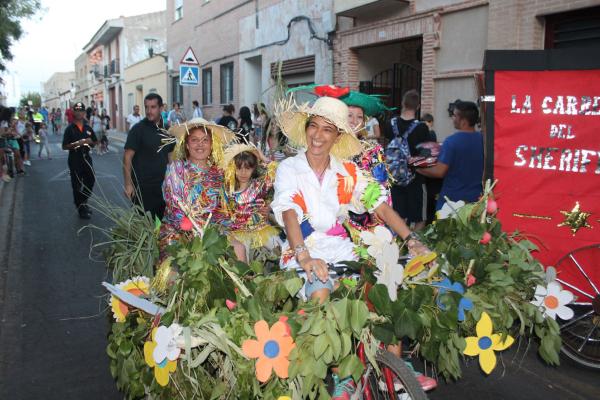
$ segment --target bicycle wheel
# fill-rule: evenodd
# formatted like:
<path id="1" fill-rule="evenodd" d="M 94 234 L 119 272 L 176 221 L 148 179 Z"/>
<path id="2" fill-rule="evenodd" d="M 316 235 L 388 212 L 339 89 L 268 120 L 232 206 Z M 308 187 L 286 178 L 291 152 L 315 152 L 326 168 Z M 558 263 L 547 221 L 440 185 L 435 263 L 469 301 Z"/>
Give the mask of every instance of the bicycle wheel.
<path id="1" fill-rule="evenodd" d="M 600 245 L 597 244 L 576 249 L 562 257 L 556 265 L 558 276 L 557 281 L 570 290 L 577 296 L 577 301 L 569 305 L 575 313 L 575 317 L 567 321 L 558 321 L 561 331 L 562 343 L 561 352 L 581 365 L 595 369 L 600 369 L 600 270 L 598 266 L 600 262 Z"/>
<path id="2" fill-rule="evenodd" d="M 377 363 L 382 372 L 386 367 L 390 370 L 392 375 L 401 383 L 402 387 L 400 391 L 396 391 L 390 395 L 386 386 L 384 377 L 377 377 L 374 372 L 367 377 L 367 381 L 371 394 L 372 400 L 389 399 L 397 399 L 426 400 L 428 397 L 422 389 L 413 372 L 404 362 L 403 360 L 386 350 L 380 349 L 375 357 Z"/>

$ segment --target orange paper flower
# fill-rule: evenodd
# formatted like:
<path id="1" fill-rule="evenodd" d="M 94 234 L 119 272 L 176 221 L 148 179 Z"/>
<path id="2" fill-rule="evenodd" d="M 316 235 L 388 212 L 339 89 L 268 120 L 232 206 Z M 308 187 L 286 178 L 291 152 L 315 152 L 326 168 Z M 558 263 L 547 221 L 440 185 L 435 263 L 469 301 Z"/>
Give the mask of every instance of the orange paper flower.
<path id="1" fill-rule="evenodd" d="M 291 351 L 295 346 L 293 338 L 288 335 L 287 331 L 286 324 L 282 322 L 276 322 L 270 329 L 267 321 L 261 320 L 255 323 L 254 328 L 257 340 L 249 339 L 245 340 L 242 345 L 243 354 L 250 358 L 257 358 L 255 369 L 256 377 L 261 382 L 267 382 L 271 376 L 272 370 L 275 370 L 276 375 L 281 378 L 288 378 L 289 361 L 288 357 Z"/>

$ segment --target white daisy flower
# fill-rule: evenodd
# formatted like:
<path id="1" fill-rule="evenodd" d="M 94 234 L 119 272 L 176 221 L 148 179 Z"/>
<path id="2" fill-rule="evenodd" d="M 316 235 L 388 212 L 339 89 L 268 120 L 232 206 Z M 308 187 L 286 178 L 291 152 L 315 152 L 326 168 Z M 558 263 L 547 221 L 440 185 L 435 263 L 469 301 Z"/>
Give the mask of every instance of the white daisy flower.
<path id="1" fill-rule="evenodd" d="M 363 242 L 368 246 L 367 252 L 371 257 L 376 258 L 382 254 L 384 247 L 392 242 L 393 238 L 392 234 L 389 229 L 382 226 L 378 226 L 374 228 L 373 232 L 366 231 L 361 232 L 360 237 Z"/>
<path id="2" fill-rule="evenodd" d="M 377 278 L 377 283 L 385 285 L 387 288 L 390 300 L 395 301 L 397 298 L 397 292 L 398 286 L 402 283 L 404 276 L 404 269 L 402 265 L 398 264 L 399 254 L 399 249 L 396 243 L 384 243 L 381 252 L 376 258 L 376 265 L 379 270 L 374 273 Z"/>
<path id="3" fill-rule="evenodd" d="M 153 351 L 153 355 L 154 361 L 158 364 L 162 363 L 167 357 L 169 361 L 174 361 L 179 357 L 181 349 L 177 345 L 177 339 L 182 333 L 182 328 L 180 325 L 174 323 L 170 327 L 162 326 L 158 327 L 155 336 L 156 347 Z"/>
<path id="4" fill-rule="evenodd" d="M 564 320 L 568 320 L 574 317 L 574 311 L 565 305 L 573 301 L 574 297 L 573 293 L 562 289 L 561 285 L 554 281 L 549 283 L 546 288 L 540 285 L 536 286 L 535 298 L 531 303 L 539 307 L 543 307 L 544 314 L 556 320 L 556 316 L 557 316 Z"/>

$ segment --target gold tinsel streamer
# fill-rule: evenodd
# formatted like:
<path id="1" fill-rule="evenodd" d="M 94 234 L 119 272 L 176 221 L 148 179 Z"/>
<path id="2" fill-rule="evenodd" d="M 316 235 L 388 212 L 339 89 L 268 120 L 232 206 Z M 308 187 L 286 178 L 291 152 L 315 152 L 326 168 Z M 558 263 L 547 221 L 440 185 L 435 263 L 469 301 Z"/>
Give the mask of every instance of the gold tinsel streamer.
<path id="1" fill-rule="evenodd" d="M 168 257 L 161 263 L 156 272 L 151 284 L 152 288 L 158 293 L 162 293 L 166 292 L 168 284 L 170 274 L 172 270 L 171 265 L 172 258 Z"/>
<path id="2" fill-rule="evenodd" d="M 270 238 L 279 234 L 279 230 L 271 225 L 266 225 L 263 227 L 258 229 L 246 230 L 239 230 L 230 232 L 230 236 L 240 242 L 249 244 L 252 249 L 257 248 L 265 246 L 269 242 Z"/>
<path id="3" fill-rule="evenodd" d="M 544 216 L 525 214 L 517 213 L 513 213 L 513 216 L 521 218 L 539 219 L 546 220 L 551 220 L 552 218 L 548 216 Z"/>

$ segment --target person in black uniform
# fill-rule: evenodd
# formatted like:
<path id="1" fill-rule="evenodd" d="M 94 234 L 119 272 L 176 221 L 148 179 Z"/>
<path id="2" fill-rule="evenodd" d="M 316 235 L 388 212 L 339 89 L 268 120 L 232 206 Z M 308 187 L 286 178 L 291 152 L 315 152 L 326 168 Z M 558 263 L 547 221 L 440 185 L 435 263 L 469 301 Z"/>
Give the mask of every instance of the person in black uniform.
<path id="1" fill-rule="evenodd" d="M 149 211 L 153 217 L 162 219 L 165 206 L 165 202 L 163 198 L 162 187 L 167 165 L 169 160 L 168 155 L 173 149 L 174 145 L 165 146 L 161 148 L 161 137 L 159 128 L 162 124 L 161 110 L 164 103 L 161 96 L 155 93 L 150 93 L 144 98 L 145 118 L 133 126 L 129 132 L 126 140 L 123 164 L 125 195 L 135 204 L 141 205 L 145 211 Z"/>
<path id="2" fill-rule="evenodd" d="M 74 121 L 65 128 L 62 146 L 63 150 L 69 150 L 68 161 L 73 192 L 74 202 L 79 214 L 79 217 L 83 219 L 90 219 L 91 211 L 87 205 L 87 201 L 92 192 L 95 181 L 95 177 L 90 150 L 97 142 L 96 136 L 92 128 L 86 123 L 85 119 L 86 109 L 83 103 L 78 102 L 73 106 L 74 116 Z"/>

